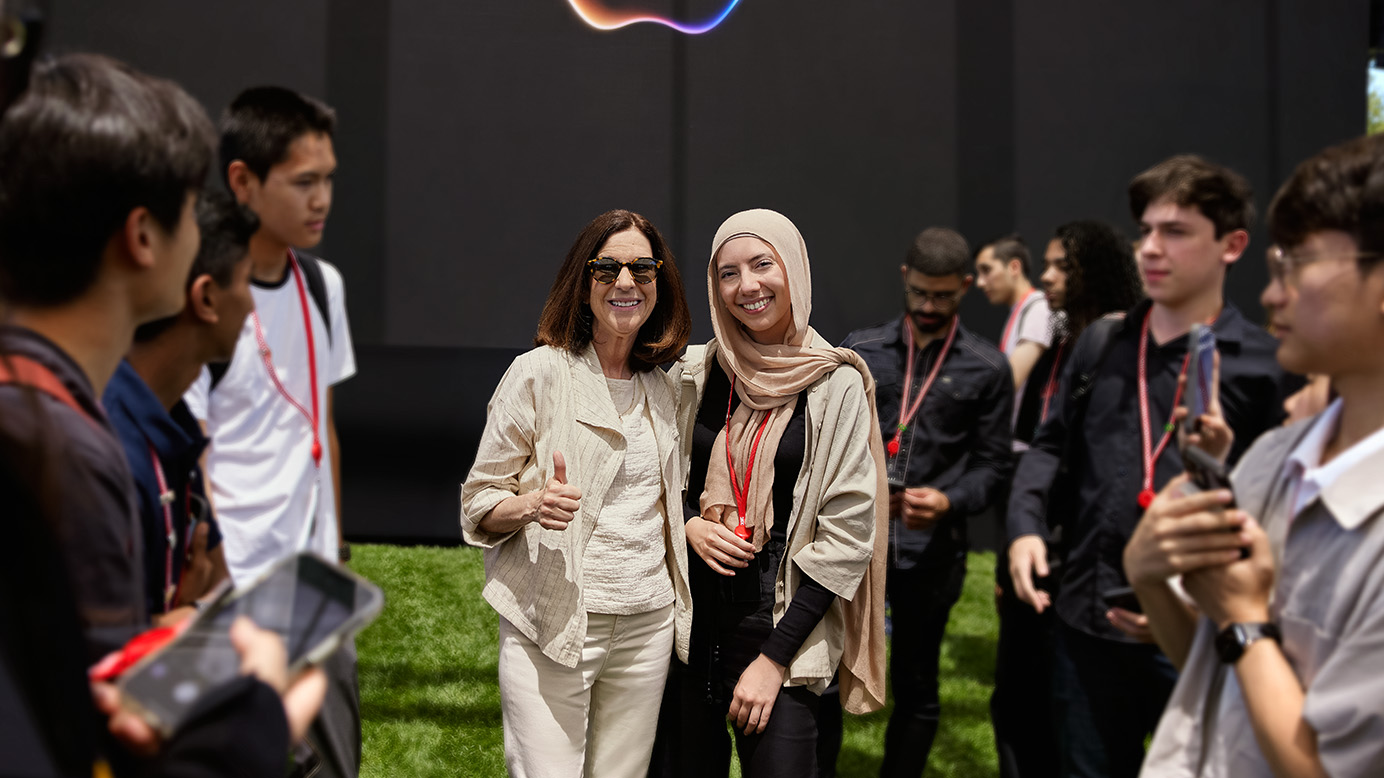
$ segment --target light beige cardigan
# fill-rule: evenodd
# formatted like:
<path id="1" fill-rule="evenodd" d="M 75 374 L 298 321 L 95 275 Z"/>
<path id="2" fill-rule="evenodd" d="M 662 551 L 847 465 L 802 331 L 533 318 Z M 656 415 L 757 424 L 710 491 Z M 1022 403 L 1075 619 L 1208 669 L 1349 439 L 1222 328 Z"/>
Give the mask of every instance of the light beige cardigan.
<path id="1" fill-rule="evenodd" d="M 820 623 L 810 633 L 788 667 L 786 686 L 803 686 L 820 695 L 828 687 L 840 661 L 846 640 L 843 601 L 853 599 L 872 558 L 875 527 L 876 471 L 869 447 L 871 415 L 862 377 L 856 369 L 836 369 L 807 389 L 806 438 L 803 465 L 793 488 L 793 508 L 787 524 L 787 549 L 777 574 L 773 620 L 776 625 L 790 605 L 804 572 L 838 596 Z M 671 375 L 680 382 L 682 395 L 678 413 L 685 473 L 691 454 L 692 432 L 709 370 L 716 369 L 715 340 L 705 346 L 692 346 Z M 706 564 L 698 557 L 691 564 Z"/>
<path id="2" fill-rule="evenodd" d="M 541 346 L 518 357 L 501 380 L 488 407 L 487 421 L 473 467 L 461 488 L 461 525 L 464 540 L 485 550 L 486 583 L 482 594 L 497 612 L 538 645 L 546 656 L 568 667 L 576 667 L 586 633 L 587 617 L 582 598 L 583 554 L 622 458 L 625 442 L 621 423 L 593 348 L 579 354 Z M 684 480 L 676 427 L 676 383 L 660 369 L 641 374 L 661 462 L 666 558 L 675 593 L 675 648 L 680 659 L 687 660 L 691 620 L 691 600 L 687 577 L 687 550 L 680 501 Z M 541 490 L 551 476 L 553 450 L 561 451 L 566 459 L 568 480 L 582 489 L 581 507 L 565 531 L 546 530 L 535 522 L 503 536 L 479 530 L 479 522 L 507 497 Z"/>

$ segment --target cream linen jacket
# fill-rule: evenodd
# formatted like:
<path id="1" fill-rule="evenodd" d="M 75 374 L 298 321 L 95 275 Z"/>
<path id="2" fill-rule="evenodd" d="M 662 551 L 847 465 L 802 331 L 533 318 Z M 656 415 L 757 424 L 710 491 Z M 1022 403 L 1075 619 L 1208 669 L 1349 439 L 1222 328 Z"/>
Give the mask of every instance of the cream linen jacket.
<path id="1" fill-rule="evenodd" d="M 489 404 L 487 420 L 474 464 L 461 489 L 461 532 L 467 543 L 484 548 L 486 583 L 482 594 L 492 607 L 553 660 L 570 668 L 578 664 L 587 628 L 587 614 L 582 602 L 583 556 L 626 446 L 619 417 L 593 347 L 578 355 L 552 347 L 539 347 L 518 357 L 503 376 Z M 676 428 L 676 384 L 660 369 L 640 374 L 660 455 L 663 487 L 662 514 L 667 563 L 675 594 L 675 645 L 678 656 L 686 662 L 691 622 L 691 598 L 687 578 L 687 546 L 679 501 L 684 481 Z M 546 530 L 535 522 L 506 535 L 480 531 L 479 522 L 505 498 L 541 490 L 552 474 L 553 451 L 561 451 L 566 459 L 568 481 L 582 489 L 581 506 L 565 531 Z"/>
<path id="2" fill-rule="evenodd" d="M 776 625 L 789 606 L 805 572 L 838 596 L 824 617 L 810 633 L 788 667 L 785 686 L 802 686 L 819 695 L 828 687 L 844 651 L 845 629 L 843 601 L 852 599 L 871 561 L 875 529 L 876 471 L 869 447 L 871 416 L 862 378 L 857 370 L 845 365 L 815 382 L 807 389 L 806 436 L 803 464 L 793 488 L 793 505 L 787 528 L 787 548 L 776 578 L 773 620 Z M 717 369 L 715 339 L 705 346 L 692 346 L 670 374 L 681 383 L 681 401 L 678 413 L 684 474 L 690 460 L 694 426 L 709 370 Z M 830 344 L 819 338 L 809 345 L 829 349 Z M 776 483 L 785 483 L 788 474 L 776 473 Z M 699 557 L 692 564 L 705 564 Z"/>

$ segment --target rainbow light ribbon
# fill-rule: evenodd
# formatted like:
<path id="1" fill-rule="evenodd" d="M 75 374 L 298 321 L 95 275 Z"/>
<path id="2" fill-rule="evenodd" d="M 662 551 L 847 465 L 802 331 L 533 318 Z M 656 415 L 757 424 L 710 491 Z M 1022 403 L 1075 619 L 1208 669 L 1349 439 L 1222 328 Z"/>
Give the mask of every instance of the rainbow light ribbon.
<path id="1" fill-rule="evenodd" d="M 701 24 L 683 24 L 671 19 L 633 11 L 613 11 L 607 8 L 598 0 L 567 0 L 581 19 L 594 28 L 602 30 L 613 30 L 641 22 L 660 24 L 685 34 L 700 34 L 717 27 L 742 0 L 730 0 L 721 12 Z"/>

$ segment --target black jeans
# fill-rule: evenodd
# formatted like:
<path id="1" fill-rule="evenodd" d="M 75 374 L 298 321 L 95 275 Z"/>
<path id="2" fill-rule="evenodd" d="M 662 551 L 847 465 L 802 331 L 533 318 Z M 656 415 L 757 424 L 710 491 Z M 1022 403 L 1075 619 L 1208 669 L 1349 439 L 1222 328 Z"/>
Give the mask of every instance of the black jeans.
<path id="1" fill-rule="evenodd" d="M 1120 778 L 1137 776 L 1145 754 L 1144 744 L 1164 711 L 1177 677 L 1173 664 L 1153 645 L 1123 643 L 1090 636 L 1071 627 L 1058 618 L 1055 633 L 1054 695 L 1057 708 L 1056 722 L 1062 754 L 1062 775 L 1084 778 Z"/>
<path id="2" fill-rule="evenodd" d="M 990 704 L 1001 778 L 1052 778 L 1058 775 L 1059 755 L 1056 729 L 1053 725 L 1053 630 L 1056 617 L 1052 607 L 1039 614 L 1029 605 L 1019 600 L 1012 590 L 1005 590 L 998 596 L 999 634 L 996 654 L 995 685 Z"/>
<path id="3" fill-rule="evenodd" d="M 673 659 L 663 701 L 649 774 L 651 778 L 724 778 L 729 775 L 731 740 L 727 730 L 728 705 L 707 693 L 706 681 L 677 660 Z M 735 746 L 744 778 L 809 778 L 817 773 L 816 753 L 818 696 L 802 687 L 787 687 L 780 690 L 764 732 L 750 735 L 735 731 Z"/>
<path id="4" fill-rule="evenodd" d="M 951 609 L 960 596 L 966 573 L 966 546 L 939 533 L 913 568 L 902 569 L 891 563 L 888 573 L 887 588 L 892 617 L 892 653 L 890 666 L 894 706 L 886 731 L 884 755 L 880 775 L 886 778 L 921 776 L 937 731 L 940 712 L 938 676 L 941 645 Z"/>

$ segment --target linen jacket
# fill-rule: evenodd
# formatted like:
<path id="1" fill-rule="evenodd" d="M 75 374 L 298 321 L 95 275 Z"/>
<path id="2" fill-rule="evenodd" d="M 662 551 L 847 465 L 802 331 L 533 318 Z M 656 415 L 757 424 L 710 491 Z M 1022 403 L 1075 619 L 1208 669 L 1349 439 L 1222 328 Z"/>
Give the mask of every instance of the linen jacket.
<path id="1" fill-rule="evenodd" d="M 621 423 L 593 347 L 578 355 L 545 345 L 517 357 L 502 378 L 488 406 L 487 421 L 473 466 L 461 490 L 461 527 L 465 542 L 483 548 L 487 581 L 482 594 L 495 610 L 538 646 L 546 656 L 567 667 L 577 666 L 588 626 L 582 591 L 584 551 L 596 526 L 609 489 L 623 459 L 626 444 Z M 663 492 L 660 511 L 664 525 L 665 557 L 675 593 L 675 648 L 680 659 L 687 660 L 691 622 L 691 598 L 687 575 L 687 547 L 679 500 L 685 480 L 677 440 L 675 383 L 660 369 L 640 373 L 660 457 Z M 548 530 L 533 522 L 505 535 L 482 531 L 478 525 L 504 498 L 542 490 L 552 473 L 553 451 L 561 451 L 566 460 L 568 482 L 581 488 L 580 507 L 565 531 Z"/>
<path id="2" fill-rule="evenodd" d="M 805 573 L 838 596 L 826 614 L 811 632 L 789 664 L 785 686 L 803 686 L 820 695 L 829 685 L 842 656 L 846 637 L 843 601 L 852 600 L 871 562 L 875 529 L 876 471 L 869 447 L 871 415 L 862 377 L 858 371 L 846 365 L 815 381 L 806 391 L 806 435 L 803 465 L 793 485 L 793 505 L 787 527 L 787 547 L 776 576 L 773 621 L 776 625 L 788 609 Z M 715 339 L 705 346 L 692 346 L 670 373 L 681 385 L 681 400 L 678 413 L 684 474 L 691 456 L 692 432 L 709 370 L 717 369 Z M 810 346 L 828 349 L 831 345 L 819 337 Z M 782 482 L 790 474 L 776 473 L 776 486 Z"/>
<path id="3" fill-rule="evenodd" d="M 1330 775 L 1378 775 L 1384 763 L 1384 529 L 1384 490 L 1378 485 L 1383 456 L 1373 455 L 1345 470 L 1294 517 L 1292 481 L 1283 477 L 1285 463 L 1319 417 L 1313 417 L 1286 428 L 1270 431 L 1253 444 L 1231 477 L 1237 504 L 1259 520 L 1268 535 L 1277 571 L 1270 603 L 1270 619 L 1282 629 L 1282 648 L 1305 692 L 1303 719 L 1315 731 L 1320 759 Z M 1200 617 L 1188 658 L 1154 736 L 1140 775 L 1219 778 L 1274 775 L 1257 741 L 1234 668 L 1221 662 L 1214 648 L 1215 626 L 1204 616 Z"/>

